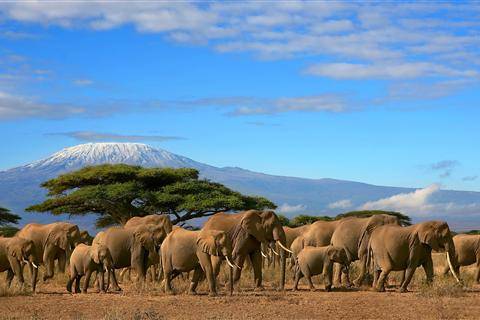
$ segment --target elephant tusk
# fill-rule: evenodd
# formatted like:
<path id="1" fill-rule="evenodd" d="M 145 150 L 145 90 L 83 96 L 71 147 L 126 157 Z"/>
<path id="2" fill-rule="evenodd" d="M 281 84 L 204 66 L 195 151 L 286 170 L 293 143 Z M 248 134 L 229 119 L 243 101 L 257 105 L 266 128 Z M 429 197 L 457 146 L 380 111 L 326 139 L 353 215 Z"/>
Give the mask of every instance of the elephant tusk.
<path id="1" fill-rule="evenodd" d="M 278 240 L 277 239 L 277 244 L 284 250 L 289 253 L 293 254 L 293 251 L 292 251 L 288 249 Z"/>
<path id="2" fill-rule="evenodd" d="M 38 266 L 33 262 L 31 262 L 32 266 L 36 269 L 38 269 Z"/>
<path id="3" fill-rule="evenodd" d="M 262 251 L 261 250 L 261 254 L 264 258 L 268 258 L 266 254 Z"/>
<path id="4" fill-rule="evenodd" d="M 238 266 L 232 264 L 229 259 L 228 256 L 225 256 L 227 262 L 231 268 L 233 268 L 237 267 L 238 269 Z"/>
<path id="5" fill-rule="evenodd" d="M 272 248 L 271 247 L 272 252 L 276 255 L 279 256 L 279 254 Z"/>
<path id="6" fill-rule="evenodd" d="M 451 262 L 450 256 L 448 251 L 446 251 L 446 256 L 449 267 L 454 277 L 459 284 L 460 282 L 460 281 L 458 277 L 455 272 Z"/>

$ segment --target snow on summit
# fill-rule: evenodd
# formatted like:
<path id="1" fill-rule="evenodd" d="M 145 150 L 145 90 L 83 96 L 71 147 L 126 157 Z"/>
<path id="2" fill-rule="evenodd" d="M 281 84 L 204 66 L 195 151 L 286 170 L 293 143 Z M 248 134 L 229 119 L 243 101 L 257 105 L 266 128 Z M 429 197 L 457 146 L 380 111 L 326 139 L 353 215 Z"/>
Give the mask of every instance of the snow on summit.
<path id="1" fill-rule="evenodd" d="M 190 159 L 169 152 L 161 149 L 156 149 L 145 144 L 137 143 L 88 143 L 66 148 L 65 148 L 45 159 L 29 164 L 24 168 L 33 168 L 56 167 L 73 168 L 91 165 L 109 163 L 121 163 L 151 167 L 155 166 L 162 167 L 168 166 L 171 167 L 198 167 L 200 164 Z"/>

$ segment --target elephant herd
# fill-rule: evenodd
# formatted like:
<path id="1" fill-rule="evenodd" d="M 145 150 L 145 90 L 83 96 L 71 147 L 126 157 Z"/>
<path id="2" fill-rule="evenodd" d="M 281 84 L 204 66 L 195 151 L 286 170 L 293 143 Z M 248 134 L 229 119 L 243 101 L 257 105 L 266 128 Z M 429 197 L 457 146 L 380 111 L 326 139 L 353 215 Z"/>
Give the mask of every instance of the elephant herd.
<path id="1" fill-rule="evenodd" d="M 137 282 L 144 283 L 149 268 L 155 276 L 157 270 L 161 270 L 165 293 L 175 293 L 171 281 L 183 273 L 192 272 L 188 292 L 195 295 L 199 281 L 206 279 L 210 296 L 217 295 L 217 280 L 222 263 L 226 263 L 229 276 L 228 291 L 232 293 L 246 262 L 250 263 L 253 274 L 255 290 L 263 290 L 262 271 L 264 258 L 273 253 L 280 266 L 279 290 L 284 290 L 287 256 L 294 273 L 294 283 L 293 290 L 297 290 L 299 279 L 305 277 L 311 290 L 315 289 L 311 277 L 322 273 L 326 291 L 330 291 L 333 284 L 334 264 L 338 264 L 337 283 L 350 286 L 349 268 L 351 263 L 358 260 L 359 272 L 352 285 L 361 286 L 367 273 L 373 274 L 373 286 L 378 291 L 384 291 L 386 279 L 391 271 L 404 271 L 399 291 L 405 292 L 417 267 L 422 266 L 429 282 L 433 280 L 432 251 L 445 252 L 448 265 L 442 272 L 450 272 L 458 280 L 459 267 L 476 263 L 476 281 L 480 281 L 480 236 L 460 235 L 453 237 L 446 221 L 429 221 L 410 226 L 402 226 L 396 216 L 382 214 L 364 218 L 350 217 L 332 221 L 318 221 L 311 224 L 295 228 L 283 227 L 277 215 L 272 211 L 250 210 L 233 214 L 217 213 L 208 219 L 201 230 L 193 231 L 172 225 L 168 215 L 153 215 L 131 218 L 124 226 L 108 228 L 100 232 L 93 238 L 73 224 L 65 222 L 58 222 L 45 225 L 33 223 L 25 226 L 13 238 L 0 238 L 0 272 L 6 271 L 8 286 L 15 276 L 23 287 L 24 283 L 23 269 L 26 264 L 30 269 L 32 291 L 36 290 L 38 267 L 44 266 L 43 281 L 53 277 L 56 263 L 60 272 L 64 272 L 68 263 L 69 275 L 66 287 L 69 292 L 86 292 L 92 275 L 97 276 L 94 281 L 99 291 L 106 292 L 111 284 L 114 291 L 121 291 L 115 273 L 116 269 L 133 270 L 137 275 Z M 84 275 L 85 279 L 80 289 L 80 280 Z"/>

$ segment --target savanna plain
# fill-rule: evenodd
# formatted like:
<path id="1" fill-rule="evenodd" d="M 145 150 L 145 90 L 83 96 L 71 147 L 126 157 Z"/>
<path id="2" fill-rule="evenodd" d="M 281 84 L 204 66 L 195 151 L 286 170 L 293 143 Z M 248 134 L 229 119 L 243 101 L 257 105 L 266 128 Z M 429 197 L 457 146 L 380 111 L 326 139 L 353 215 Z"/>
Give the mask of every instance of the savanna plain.
<path id="1" fill-rule="evenodd" d="M 145 285 L 139 287 L 134 280 L 135 276 L 121 280 L 122 292 L 96 293 L 92 285 L 87 294 L 69 294 L 65 288 L 67 274 L 56 274 L 54 278 L 46 282 L 39 282 L 36 294 L 32 294 L 29 286 L 21 290 L 15 281 L 10 288 L 6 288 L 4 275 L 0 281 L 0 319 L 149 319 L 292 319 L 480 319 L 480 286 L 474 282 L 474 267 L 461 268 L 462 285 L 458 285 L 451 276 L 440 275 L 446 260 L 443 254 L 433 254 L 436 276 L 433 285 L 424 284 L 425 275 L 422 268 L 417 269 L 408 293 L 397 293 L 396 288 L 399 284 L 400 275 L 392 272 L 389 278 L 389 285 L 385 293 L 374 292 L 368 285 L 358 288 L 337 287 L 331 292 L 324 292 L 321 275 L 313 279 L 318 291 L 311 292 L 302 278 L 299 291 L 292 292 L 292 271 L 287 269 L 287 279 L 286 290 L 282 292 L 277 290 L 279 268 L 271 266 L 264 268 L 264 291 L 254 292 L 251 270 L 245 269 L 239 284 L 235 289 L 233 296 L 229 296 L 222 283 L 226 282 L 227 274 L 223 271 L 219 278 L 220 288 L 218 297 L 209 297 L 205 282 L 200 285 L 197 296 L 192 296 L 185 293 L 189 283 L 187 277 L 174 279 L 176 295 L 166 295 L 160 282 L 147 281 Z M 350 271 L 354 277 L 355 265 Z"/>

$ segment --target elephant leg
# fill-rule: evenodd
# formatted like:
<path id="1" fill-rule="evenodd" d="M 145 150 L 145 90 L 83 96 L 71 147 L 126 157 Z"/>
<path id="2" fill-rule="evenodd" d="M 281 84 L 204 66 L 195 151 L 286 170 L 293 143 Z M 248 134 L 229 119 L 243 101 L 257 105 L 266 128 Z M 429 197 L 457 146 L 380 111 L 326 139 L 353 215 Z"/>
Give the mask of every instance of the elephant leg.
<path id="1" fill-rule="evenodd" d="M 255 286 L 255 290 L 262 290 L 264 289 L 262 285 L 262 269 L 261 260 L 262 256 L 260 251 L 256 251 L 250 255 L 250 257 L 252 264 L 254 275 Z"/>
<path id="2" fill-rule="evenodd" d="M 245 256 L 239 256 L 235 259 L 235 263 L 243 269 L 243 267 L 245 260 Z M 234 273 L 234 281 L 235 283 L 239 281 L 241 276 L 241 270 L 237 268 L 235 268 Z"/>
<path id="3" fill-rule="evenodd" d="M 309 288 L 311 291 L 315 291 L 315 288 L 313 284 L 310 271 L 308 267 L 304 270 L 303 274 L 306 279 L 309 286 Z"/>
<path id="4" fill-rule="evenodd" d="M 385 290 L 385 281 L 389 274 L 391 270 L 389 269 L 386 269 L 382 270 L 377 280 L 376 287 L 376 291 L 380 292 L 384 292 Z"/>
<path id="5" fill-rule="evenodd" d="M 73 283 L 76 278 L 76 274 L 77 273 L 73 272 L 72 273 L 69 277 L 69 278 L 67 282 L 66 288 L 69 293 L 72 293 L 72 285 Z"/>
<path id="6" fill-rule="evenodd" d="M 477 260 L 475 272 L 475 279 L 476 283 L 480 283 L 480 261 Z"/>
<path id="7" fill-rule="evenodd" d="M 88 288 L 92 272 L 92 270 L 87 270 L 85 277 L 85 279 L 82 290 L 82 293 L 87 293 Z"/>
<path id="8" fill-rule="evenodd" d="M 429 284 L 433 282 L 434 273 L 433 268 L 433 263 L 431 255 L 429 255 L 426 259 L 422 266 L 426 275 L 426 280 Z"/>
<path id="9" fill-rule="evenodd" d="M 196 289 L 199 281 L 202 276 L 202 274 L 203 272 L 201 267 L 198 267 L 194 269 L 194 270 L 189 289 L 189 294 L 195 295 L 196 293 Z"/>
<path id="10" fill-rule="evenodd" d="M 10 287 L 11 285 L 11 283 L 14 277 L 14 273 L 13 270 L 9 269 L 8 268 L 6 277 L 7 287 Z"/>
<path id="11" fill-rule="evenodd" d="M 298 285 L 299 281 L 303 276 L 302 272 L 301 272 L 300 268 L 296 268 L 294 278 L 294 282 L 293 291 L 299 290 L 298 289 Z"/>
<path id="12" fill-rule="evenodd" d="M 38 273 L 38 267 L 36 268 L 35 269 L 31 263 L 27 264 L 29 265 L 31 280 L 32 291 L 35 292 L 36 290 L 36 285 Z"/>
<path id="13" fill-rule="evenodd" d="M 66 259 L 66 255 L 64 254 L 60 254 L 58 257 L 58 268 L 59 272 L 64 273 L 65 273 Z"/>
<path id="14" fill-rule="evenodd" d="M 376 288 L 376 286 L 378 282 L 379 277 L 381 273 L 381 270 L 375 270 L 373 271 L 374 275 L 372 287 L 375 288 Z"/>
<path id="15" fill-rule="evenodd" d="M 416 267 L 409 266 L 406 270 L 405 277 L 405 278 L 401 286 L 398 291 L 403 293 L 408 291 L 407 289 L 410 282 L 415 272 L 416 268 Z"/>
<path id="16" fill-rule="evenodd" d="M 342 286 L 342 272 L 343 266 L 342 266 L 336 263 L 337 267 L 335 271 L 335 275 L 337 286 L 340 287 Z"/>
<path id="17" fill-rule="evenodd" d="M 345 284 L 347 288 L 350 288 L 352 285 L 350 281 L 349 270 L 349 268 L 342 268 L 342 274 L 346 275 L 345 276 Z"/>
<path id="18" fill-rule="evenodd" d="M 109 277 L 111 277 L 112 281 L 112 286 L 114 291 L 122 291 L 122 290 L 119 286 L 116 278 L 115 271 L 116 270 L 112 269 L 110 270 L 109 271 Z"/>
<path id="19" fill-rule="evenodd" d="M 360 263 L 359 274 L 357 278 L 355 279 L 353 283 L 355 287 L 359 287 L 361 286 L 367 272 L 366 273 L 367 265 L 366 267 L 367 261 L 366 261 L 367 256 L 365 255 L 360 258 Z"/>

